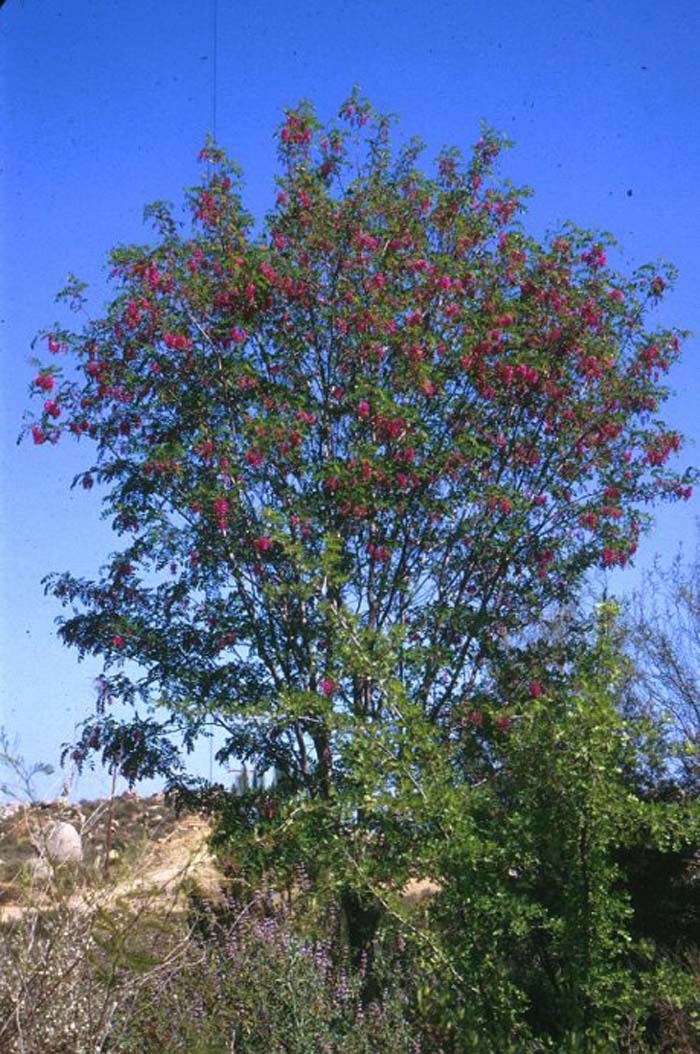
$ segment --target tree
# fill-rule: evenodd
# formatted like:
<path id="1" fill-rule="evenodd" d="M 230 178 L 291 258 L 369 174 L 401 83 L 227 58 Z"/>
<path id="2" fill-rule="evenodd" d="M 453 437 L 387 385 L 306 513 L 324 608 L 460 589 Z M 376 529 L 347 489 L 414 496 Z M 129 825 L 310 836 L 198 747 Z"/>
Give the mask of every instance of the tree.
<path id="1" fill-rule="evenodd" d="M 636 705 L 664 722 L 669 738 L 666 775 L 672 779 L 681 776 L 680 783 L 693 793 L 697 792 L 699 771 L 700 727 L 700 560 L 697 553 L 691 562 L 685 562 L 680 552 L 666 569 L 658 561 L 646 578 L 644 587 L 627 606 L 627 623 L 630 649 L 636 660 L 637 679 L 634 692 Z"/>
<path id="2" fill-rule="evenodd" d="M 30 432 L 39 446 L 71 434 L 95 451 L 76 483 L 103 488 L 104 513 L 123 542 L 95 581 L 52 575 L 46 587 L 70 609 L 59 630 L 65 643 L 106 658 L 101 703 L 74 752 L 77 762 L 98 750 L 130 780 L 161 771 L 174 786 L 188 786 L 174 732 L 188 745 L 215 725 L 226 735 L 220 754 L 278 773 L 276 788 L 218 802 L 231 824 L 263 834 L 253 844 L 279 861 L 315 860 L 352 860 L 343 873 L 361 874 L 369 853 L 376 875 L 408 873 L 425 797 L 419 774 L 429 769 L 468 786 L 493 766 L 488 743 L 469 767 L 454 745 L 466 720 L 499 736 L 508 726 L 509 710 L 490 689 L 499 661 L 547 611 L 574 595 L 589 569 L 627 564 L 647 523 L 646 502 L 689 497 L 691 477 L 667 466 L 682 439 L 655 417 L 668 392 L 661 381 L 679 353 L 681 333 L 645 328 L 645 319 L 673 278 L 668 268 L 644 267 L 626 278 L 606 264 L 612 239 L 568 226 L 540 242 L 527 235 L 518 221 L 527 195 L 494 175 L 503 140 L 486 130 L 465 162 L 457 150 L 444 150 L 432 175 L 419 170 L 420 143 L 392 149 L 389 123 L 355 93 L 341 110 L 341 124 L 323 127 L 307 103 L 289 111 L 278 135 L 282 171 L 275 205 L 258 230 L 242 206 L 239 171 L 213 143 L 202 152 L 205 178 L 188 196 L 189 220 L 180 225 L 162 202 L 146 210 L 158 233 L 155 245 L 121 247 L 110 255 L 115 294 L 102 316 L 77 332 L 59 322 L 45 334 L 52 363 L 39 368 L 32 389 L 46 401 Z M 545 657 L 533 666 L 523 649 L 510 690 L 517 707 L 542 695 Z M 355 900 L 356 930 L 372 930 L 372 909 Z M 85 289 L 74 281 L 62 295 L 75 308 L 84 303 Z M 116 717 L 111 699 L 133 705 L 133 718 Z"/>

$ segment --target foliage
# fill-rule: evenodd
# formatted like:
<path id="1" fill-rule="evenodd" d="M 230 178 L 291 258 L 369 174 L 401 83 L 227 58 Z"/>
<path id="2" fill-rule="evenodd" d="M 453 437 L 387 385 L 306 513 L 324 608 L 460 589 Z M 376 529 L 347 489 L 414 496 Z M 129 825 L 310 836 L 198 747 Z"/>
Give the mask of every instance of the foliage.
<path id="1" fill-rule="evenodd" d="M 249 906 L 237 912 L 236 922 L 214 927 L 205 939 L 192 939 L 187 965 L 178 960 L 142 988 L 135 1004 L 127 1007 L 128 1023 L 122 1046 L 148 1054 L 167 1050 L 173 1054 L 216 1054 L 231 1050 L 245 1054 L 304 1054 L 311 1050 L 336 1054 L 418 1054 L 421 1048 L 407 1019 L 406 992 L 397 991 L 396 982 L 387 989 L 383 1000 L 363 1007 L 360 998 L 361 977 L 338 958 L 339 949 L 327 938 L 302 938 L 283 914 L 251 915 Z"/>
<path id="2" fill-rule="evenodd" d="M 633 723 L 620 715 L 617 690 L 625 675 L 613 608 L 602 606 L 594 639 L 576 642 L 578 657 L 565 683 L 550 683 L 536 700 L 515 716 L 494 777 L 472 822 L 471 845 L 453 838 L 444 843 L 445 893 L 436 905 L 438 927 L 462 977 L 462 1000 L 466 1021 L 477 1022 L 481 1044 L 473 1050 L 519 1050 L 525 1036 L 550 1041 L 554 1050 L 608 1051 L 628 1033 L 641 1043 L 654 1012 L 655 986 L 651 979 L 663 961 L 650 941 L 636 941 L 628 878 L 619 858 L 626 849 L 640 845 L 666 852 L 697 844 L 700 815 L 696 807 L 649 802 L 633 792 L 625 773 L 643 761 L 644 743 Z"/>
<path id="3" fill-rule="evenodd" d="M 278 137 L 283 168 L 275 207 L 257 233 L 240 200 L 238 171 L 213 144 L 204 151 L 206 179 L 189 194 L 190 225 L 180 226 L 161 202 L 147 211 L 160 233 L 155 246 L 117 248 L 110 259 L 117 290 L 105 314 L 75 333 L 58 324 L 46 336 L 55 362 L 41 368 L 32 385 L 45 402 L 31 433 L 40 446 L 67 434 L 92 442 L 94 461 L 75 482 L 104 487 L 104 513 L 125 542 L 94 583 L 59 574 L 47 586 L 72 609 L 60 632 L 79 652 L 105 655 L 102 707 L 112 698 L 159 707 L 166 719 L 137 714 L 130 725 L 106 715 L 87 729 L 76 757 L 100 749 L 130 777 L 175 770 L 179 755 L 164 733 L 182 731 L 186 743 L 215 723 L 227 737 L 222 753 L 282 773 L 290 792 L 327 796 L 340 779 L 339 745 L 389 717 L 395 684 L 436 728 L 453 729 L 501 636 L 537 621 L 548 606 L 570 596 L 589 567 L 625 564 L 647 520 L 639 504 L 657 497 L 688 497 L 688 482 L 666 466 L 681 439 L 654 416 L 667 394 L 660 381 L 679 351 L 677 332 L 644 330 L 644 315 L 668 286 L 669 272 L 645 267 L 627 279 L 606 266 L 608 239 L 569 226 L 541 243 L 527 236 L 517 220 L 526 195 L 493 176 L 503 141 L 486 130 L 466 163 L 454 149 L 442 152 L 433 177 L 418 169 L 419 143 L 392 152 L 388 122 L 355 95 L 340 111 L 345 125 L 322 128 L 308 104 L 288 113 Z M 63 297 L 80 308 L 86 293 L 74 282 Z"/>
<path id="4" fill-rule="evenodd" d="M 304 1054 L 311 1050 L 335 1054 L 419 1054 L 421 1047 L 408 1020 L 402 973 L 383 999 L 363 1008 L 358 998 L 361 977 L 342 962 L 342 951 L 327 937 L 303 937 L 289 917 L 261 912 L 266 896 L 261 890 L 255 904 L 230 912 L 225 922 L 210 926 L 205 937 L 182 914 L 168 915 L 162 904 L 148 899 L 140 908 L 118 908 L 108 896 L 96 897 L 77 911 L 68 898 L 28 909 L 19 919 L 0 925 L 0 1047 L 7 1054 L 153 1054 L 185 1052 L 189 1054 Z"/>
<path id="5" fill-rule="evenodd" d="M 501 667 L 501 682 L 482 694 L 481 710 L 469 709 L 447 753 L 428 738 L 428 731 L 404 708 L 392 742 L 385 728 L 374 735 L 362 769 L 362 823 L 320 827 L 330 808 L 319 801 L 297 809 L 295 822 L 307 836 L 306 851 L 313 845 L 317 887 L 329 882 L 331 896 L 350 880 L 367 914 L 398 923 L 413 955 L 421 1020 L 436 1047 L 459 1054 L 537 1050 L 607 1052 L 625 1037 L 629 1050 L 644 1050 L 648 1033 L 657 1027 L 661 976 L 679 1006 L 690 1005 L 677 994 L 688 984 L 683 969 L 674 969 L 666 953 L 670 935 L 656 943 L 636 918 L 635 875 L 628 865 L 640 847 L 667 862 L 697 845 L 700 817 L 696 804 L 652 801 L 636 791 L 628 773 L 646 765 L 645 751 L 656 747 L 643 725 L 620 713 L 619 690 L 628 675 L 613 605 L 601 605 L 595 626 L 587 632 L 573 623 L 554 646 L 553 626 L 542 627 L 548 643 L 539 694 L 518 697 L 512 668 Z M 435 893 L 418 916 L 400 889 L 411 876 L 433 879 Z M 272 868 L 283 839 L 257 843 L 265 867 Z M 391 799 L 382 791 L 392 756 L 395 794 Z M 673 901 L 674 889 L 657 882 L 656 893 Z M 517 650 L 510 663 L 523 661 Z"/>
<path id="6" fill-rule="evenodd" d="M 58 902 L 53 911 L 39 910 L 32 904 L 16 921 L 0 923 L 0 1049 L 9 1054 L 102 1054 L 106 1049 L 115 1007 L 115 995 L 126 997 L 128 984 L 117 985 L 116 964 L 103 954 L 100 941 L 101 929 L 99 911 L 77 911 L 66 902 Z M 115 918 L 113 928 L 119 925 Z"/>
<path id="7" fill-rule="evenodd" d="M 194 798 L 219 814 L 218 844 L 235 856 L 241 890 L 272 880 L 291 889 L 303 865 L 319 906 L 340 905 L 350 960 L 365 1008 L 375 1003 L 383 984 L 376 954 L 384 933 L 397 926 L 415 971 L 408 983 L 434 1051 L 606 1050 L 627 1029 L 629 1051 L 643 1042 L 658 957 L 632 940 L 630 898 L 619 856 L 637 838 L 661 851 L 685 845 L 698 825 L 692 808 L 646 801 L 636 790 L 636 773 L 652 764 L 652 733 L 620 714 L 620 662 L 611 612 L 603 607 L 596 630 L 563 615 L 592 568 L 624 566 L 634 554 L 653 500 L 688 498 L 693 475 L 668 466 L 682 439 L 656 416 L 668 393 L 662 381 L 680 351 L 679 332 L 650 329 L 647 316 L 673 278 L 669 269 L 644 267 L 628 278 L 607 266 L 613 239 L 568 225 L 538 242 L 519 222 L 527 194 L 496 178 L 495 162 L 505 143 L 487 129 L 466 161 L 454 150 L 443 151 L 432 174 L 419 169 L 420 143 L 392 148 L 389 123 L 355 94 L 341 110 L 342 123 L 323 128 L 307 103 L 288 113 L 278 136 L 282 169 L 275 206 L 258 230 L 242 206 L 239 171 L 213 143 L 202 152 L 207 175 L 188 197 L 189 219 L 180 225 L 162 202 L 147 210 L 159 234 L 154 246 L 126 246 L 111 253 L 114 296 L 102 316 L 75 332 L 59 323 L 45 334 L 55 364 L 40 367 L 32 387 L 46 401 L 30 432 L 40 447 L 68 433 L 91 444 L 93 457 L 75 483 L 102 487 L 104 512 L 123 541 L 95 582 L 54 574 L 46 587 L 70 609 L 59 630 L 66 643 L 105 659 L 98 709 L 72 754 L 79 765 L 96 752 L 128 778 L 162 773 L 182 799 Z M 241 796 L 187 778 L 177 734 L 186 749 L 215 726 L 225 737 L 218 759 L 250 763 L 256 778 Z M 321 1023 L 332 1011 L 293 943 L 294 979 L 283 969 L 285 998 L 319 1000 Z M 438 891 L 422 913 L 412 914 L 400 892 L 411 878 L 432 879 Z M 172 999 L 164 987 L 153 1004 L 156 1035 L 172 1021 Z M 85 290 L 73 282 L 64 297 L 80 309 Z M 289 1004 L 273 1002 L 276 1028 L 289 1019 Z M 134 707 L 130 720 L 115 712 L 115 699 Z M 207 953 L 202 962 L 219 977 L 221 962 Z M 305 1022 L 286 1043 L 309 1040 Z"/>

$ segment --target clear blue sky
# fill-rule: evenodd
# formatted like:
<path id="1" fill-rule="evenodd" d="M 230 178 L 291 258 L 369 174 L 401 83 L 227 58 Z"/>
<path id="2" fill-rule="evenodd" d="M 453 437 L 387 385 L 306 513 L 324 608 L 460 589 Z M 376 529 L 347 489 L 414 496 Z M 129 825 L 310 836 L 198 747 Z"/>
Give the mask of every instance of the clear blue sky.
<path id="1" fill-rule="evenodd" d="M 476 138 L 482 117 L 516 142 L 503 167 L 513 181 L 535 187 L 529 222 L 535 233 L 566 219 L 611 231 L 621 240 L 627 267 L 663 256 L 681 269 L 677 290 L 664 304 L 660 320 L 700 331 L 698 288 L 700 272 L 700 62 L 700 7 L 696 0 L 577 0 L 386 2 L 382 0 L 270 0 L 263 4 L 218 0 L 217 137 L 246 170 L 249 208 L 260 216 L 272 201 L 275 154 L 272 133 L 284 105 L 309 97 L 325 118 L 333 116 L 355 82 L 379 109 L 400 115 L 402 133 L 422 136 L 433 155 L 444 142 L 466 146 Z M 43 597 L 40 578 L 51 569 L 93 573 L 112 546 L 95 492 L 69 492 L 70 479 L 84 465 L 85 449 L 68 443 L 55 449 L 14 446 L 32 374 L 29 344 L 36 331 L 57 317 L 52 301 L 69 270 L 95 285 L 96 311 L 104 295 L 104 255 L 113 244 L 143 239 L 142 206 L 155 198 L 179 200 L 181 189 L 195 181 L 195 159 L 212 119 L 214 0 L 119 0 L 8 0 L 0 11 L 2 159 L 0 163 L 0 352 L 2 364 L 0 724 L 19 736 L 25 755 L 51 760 L 93 703 L 97 664 L 82 663 L 55 638 L 56 602 Z M 666 417 L 696 441 L 700 435 L 698 339 L 691 339 L 672 380 L 677 393 Z M 694 540 L 695 500 L 663 511 L 641 554 L 640 565 Z M 84 778 L 78 792 L 92 795 L 105 787 L 104 777 Z"/>

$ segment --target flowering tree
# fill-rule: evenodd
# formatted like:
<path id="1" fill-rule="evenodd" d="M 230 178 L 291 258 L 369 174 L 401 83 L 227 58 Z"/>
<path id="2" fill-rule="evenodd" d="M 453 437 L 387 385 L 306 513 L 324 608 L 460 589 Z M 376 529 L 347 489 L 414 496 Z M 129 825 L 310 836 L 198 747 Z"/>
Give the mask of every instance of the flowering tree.
<path id="1" fill-rule="evenodd" d="M 279 772 L 276 800 L 258 791 L 246 806 L 248 821 L 274 824 L 290 801 L 326 802 L 351 787 L 357 809 L 358 744 L 389 729 L 396 758 L 412 748 L 401 732 L 413 727 L 413 743 L 446 747 L 465 724 L 483 736 L 508 730 L 509 709 L 489 714 L 475 701 L 498 651 L 551 607 L 572 596 L 589 569 L 627 564 L 647 521 L 642 506 L 655 498 L 687 498 L 690 479 L 667 466 L 682 440 L 655 417 L 667 393 L 661 381 L 679 352 L 679 333 L 645 329 L 645 315 L 669 285 L 669 272 L 646 267 L 625 278 L 606 264 L 611 240 L 569 226 L 539 243 L 518 222 L 526 195 L 493 176 L 502 141 L 485 131 L 466 162 L 455 149 L 442 152 L 433 175 L 419 170 L 419 143 L 392 150 L 388 123 L 355 94 L 341 110 L 341 124 L 324 128 L 307 104 L 288 112 L 278 137 L 282 167 L 275 206 L 259 229 L 242 207 L 238 171 L 212 143 L 202 153 L 205 178 L 188 196 L 189 219 L 183 226 L 160 202 L 147 210 L 159 234 L 154 245 L 117 248 L 111 255 L 114 295 L 104 314 L 76 333 L 58 324 L 45 334 L 51 356 L 31 385 L 44 404 L 30 431 L 39 446 L 73 435 L 93 453 L 76 482 L 104 490 L 104 509 L 122 543 L 95 582 L 60 574 L 47 587 L 71 609 L 59 632 L 66 643 L 106 659 L 100 705 L 74 756 L 100 749 L 131 778 L 163 771 L 175 780 L 180 758 L 170 733 L 180 731 L 188 744 L 213 725 L 226 735 L 221 755 Z M 511 705 L 543 695 L 543 674 L 523 668 L 512 687 Z M 397 767 L 388 763 L 372 793 L 396 794 Z M 108 702 L 115 697 L 134 705 L 134 719 L 118 719 Z M 85 292 L 76 282 L 63 295 L 79 307 Z"/>

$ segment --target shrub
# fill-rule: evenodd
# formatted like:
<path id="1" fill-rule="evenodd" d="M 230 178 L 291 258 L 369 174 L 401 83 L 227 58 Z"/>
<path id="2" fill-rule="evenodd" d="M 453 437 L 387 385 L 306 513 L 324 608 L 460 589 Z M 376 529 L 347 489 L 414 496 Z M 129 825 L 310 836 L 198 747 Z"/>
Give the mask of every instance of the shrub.
<path id="1" fill-rule="evenodd" d="M 215 924 L 206 937 L 191 938 L 185 959 L 175 958 L 171 964 L 152 976 L 126 1008 L 128 1020 L 122 1045 L 124 1049 L 136 1049 L 142 1054 L 224 1054 L 232 1049 L 238 1054 L 308 1054 L 311 1050 L 324 1054 L 417 1054 L 422 1048 L 413 1037 L 404 993 L 389 985 L 382 999 L 362 1005 L 363 970 L 353 971 L 332 938 L 303 938 L 295 930 L 292 919 L 284 913 L 262 916 L 251 911 L 253 901 L 229 924 Z"/>

